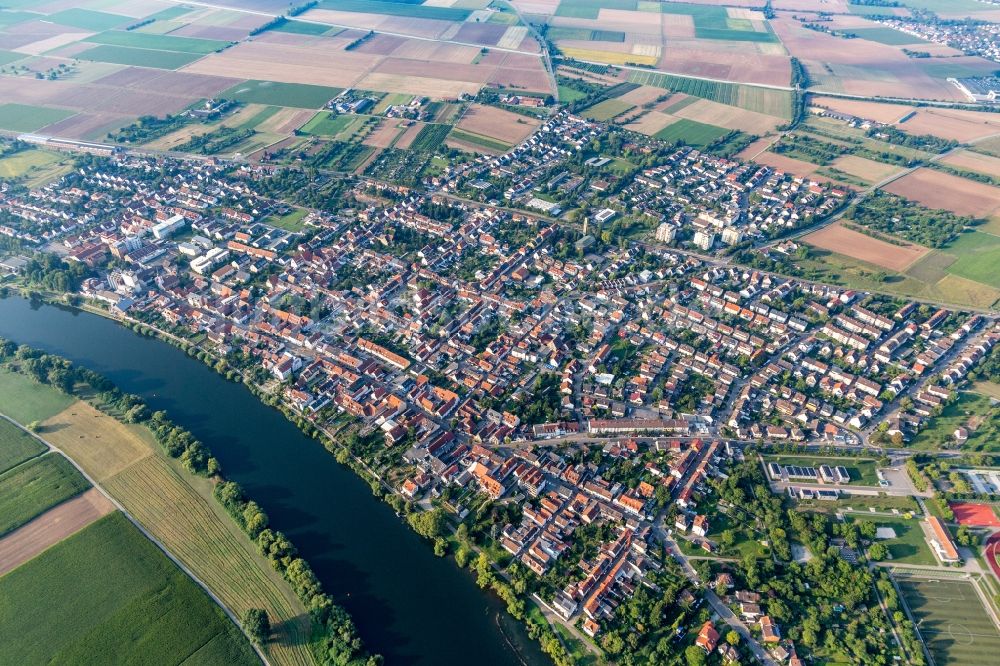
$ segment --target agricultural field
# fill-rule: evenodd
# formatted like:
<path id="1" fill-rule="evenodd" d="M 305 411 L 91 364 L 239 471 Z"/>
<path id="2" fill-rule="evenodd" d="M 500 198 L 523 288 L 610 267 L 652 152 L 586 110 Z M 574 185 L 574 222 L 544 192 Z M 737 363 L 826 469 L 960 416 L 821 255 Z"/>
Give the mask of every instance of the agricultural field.
<path id="1" fill-rule="evenodd" d="M 121 514 L 113 512 L 0 578 L 0 628 L 5 636 L 17 636 L 17 640 L 0 641 L 0 662 L 13 664 L 40 663 L 169 663 L 191 662 L 247 665 L 260 663 L 247 640 L 207 595 Z"/>
<path id="2" fill-rule="evenodd" d="M 66 458 L 56 453 L 51 453 L 27 461 L 3 473 L 0 477 L 0 536 L 5 534 L 27 523 L 38 515 L 85 490 L 90 485 L 86 480 Z"/>
<path id="3" fill-rule="evenodd" d="M 850 520 L 855 522 L 864 520 L 875 523 L 878 528 L 888 528 L 894 531 L 895 537 L 878 540 L 888 548 L 890 558 L 885 562 L 933 566 L 937 562 L 925 538 L 921 523 L 917 518 L 889 517 L 877 515 L 853 514 L 848 514 Z"/>
<path id="4" fill-rule="evenodd" d="M 472 104 L 465 111 L 456 127 L 460 131 L 490 138 L 498 142 L 512 145 L 520 142 L 533 133 L 541 123 L 538 119 L 486 105 Z"/>
<path id="5" fill-rule="evenodd" d="M 634 106 L 626 102 L 619 99 L 607 99 L 596 104 L 583 111 L 583 116 L 589 119 L 597 121 L 607 121 L 631 110 Z"/>
<path id="6" fill-rule="evenodd" d="M 654 135 L 658 139 L 671 143 L 682 140 L 686 145 L 702 148 L 728 134 L 729 130 L 697 121 L 682 118 L 672 123 Z"/>
<path id="7" fill-rule="evenodd" d="M 73 403 L 74 399 L 50 388 L 37 383 L 22 375 L 0 369 L 0 413 L 22 424 L 28 424 L 34 421 L 42 421 L 63 411 Z"/>
<path id="8" fill-rule="evenodd" d="M 97 488 L 90 488 L 82 493 L 43 512 L 24 525 L 0 538 L 0 576 L 15 569 L 69 536 L 83 529 L 100 518 L 115 510 L 113 503 Z"/>
<path id="9" fill-rule="evenodd" d="M 461 130 L 456 127 L 449 133 L 447 141 L 448 145 L 461 149 L 473 152 L 483 152 L 491 154 L 496 153 L 503 153 L 510 149 L 512 145 L 481 135 L 475 134 Z"/>
<path id="10" fill-rule="evenodd" d="M 920 634 L 936 664 L 984 664 L 993 663 L 995 655 L 1000 651 L 1000 636 L 971 581 L 949 578 L 930 578 L 905 575 L 896 570 L 893 576 L 912 619 L 918 625 Z"/>
<path id="11" fill-rule="evenodd" d="M 328 102 L 340 94 L 343 89 L 331 87 L 255 80 L 247 80 L 219 93 L 218 97 L 246 103 L 252 103 L 301 108 L 315 109 L 322 108 Z"/>
<path id="12" fill-rule="evenodd" d="M 847 227 L 841 222 L 836 222 L 806 236 L 802 239 L 811 245 L 830 251 L 848 255 L 865 262 L 869 262 L 893 271 L 903 271 L 930 251 L 928 249 L 914 244 L 897 244 L 887 242 Z"/>
<path id="13" fill-rule="evenodd" d="M 309 619 L 291 589 L 257 552 L 255 546 L 212 497 L 212 480 L 191 477 L 176 460 L 168 459 L 154 442 L 151 433 L 143 427 L 124 425 L 84 402 L 78 401 L 43 423 L 43 436 L 71 457 L 94 478 L 173 554 L 188 567 L 238 616 L 251 607 L 266 607 L 279 634 L 269 646 L 270 657 L 276 664 L 310 664 L 308 651 Z"/>
<path id="14" fill-rule="evenodd" d="M 884 188 L 887 191 L 899 195 L 928 207 L 948 210 L 960 215 L 987 218 L 1000 211 L 1000 188 L 927 168 L 921 168 L 908 175 L 893 182 Z"/>
<path id="15" fill-rule="evenodd" d="M 77 55 L 80 59 L 124 65 L 173 70 L 178 69 L 193 62 L 203 56 L 198 54 L 183 52 L 165 51 L 108 45 L 100 45 L 82 52 Z"/>
<path id="16" fill-rule="evenodd" d="M 49 125 L 65 119 L 73 115 L 73 113 L 65 110 L 12 103 L 0 104 L 0 128 L 16 132 L 32 132 Z"/>
<path id="17" fill-rule="evenodd" d="M 47 448 L 33 437 L 27 434 L 20 428 L 5 419 L 0 419 L 0 475 L 18 465 L 45 452 Z"/>
<path id="18" fill-rule="evenodd" d="M 747 85 L 700 80 L 673 76 L 657 72 L 644 72 L 634 71 L 629 73 L 629 81 L 645 85 L 651 85 L 729 105 L 784 119 L 790 119 L 792 103 L 791 93 L 786 91 L 763 88 Z"/>

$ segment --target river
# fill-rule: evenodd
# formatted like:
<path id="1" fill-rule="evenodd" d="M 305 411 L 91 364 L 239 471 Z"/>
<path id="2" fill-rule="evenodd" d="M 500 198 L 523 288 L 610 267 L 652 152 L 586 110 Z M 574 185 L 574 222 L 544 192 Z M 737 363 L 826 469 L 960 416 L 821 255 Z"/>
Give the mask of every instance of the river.
<path id="1" fill-rule="evenodd" d="M 153 410 L 166 410 L 172 419 L 206 443 L 220 461 L 227 477 L 240 483 L 266 510 L 273 526 L 285 532 L 314 569 L 329 593 L 351 613 L 367 646 L 382 653 L 389 665 L 436 666 L 479 664 L 506 666 L 538 666 L 551 663 L 520 625 L 505 613 L 502 601 L 478 589 L 471 573 L 460 570 L 451 558 L 440 558 L 383 503 L 373 497 L 367 484 L 348 469 L 337 464 L 318 442 L 307 438 L 277 411 L 263 405 L 242 385 L 228 381 L 172 345 L 138 335 L 106 318 L 72 309 L 30 302 L 20 297 L 0 298 L 0 337 L 57 354 L 105 375 L 125 391 L 142 396 Z"/>

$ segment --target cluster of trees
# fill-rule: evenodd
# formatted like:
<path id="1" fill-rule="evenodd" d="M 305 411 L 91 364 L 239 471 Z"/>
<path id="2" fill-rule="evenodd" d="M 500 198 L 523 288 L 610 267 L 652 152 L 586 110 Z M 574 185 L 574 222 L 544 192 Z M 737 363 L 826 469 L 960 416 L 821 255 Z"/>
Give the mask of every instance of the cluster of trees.
<path id="1" fill-rule="evenodd" d="M 108 139 L 118 143 L 140 144 L 149 142 L 172 132 L 194 121 L 193 117 L 184 114 L 168 115 L 161 118 L 150 115 L 140 116 L 137 121 L 118 130 L 108 134 Z"/>
<path id="2" fill-rule="evenodd" d="M 23 274 L 29 285 L 59 292 L 69 292 L 77 290 L 81 281 L 88 275 L 89 271 L 86 265 L 81 262 L 67 263 L 57 256 L 49 253 L 44 253 L 38 256 L 33 257 L 25 267 Z"/>
<path id="3" fill-rule="evenodd" d="M 927 247 L 938 248 L 945 247 L 967 228 L 977 225 L 981 221 L 970 217 L 957 215 L 949 211 L 926 208 L 904 198 L 877 190 L 864 199 L 848 208 L 847 217 L 861 225 L 879 232 L 896 235 L 901 238 Z"/>
<path id="4" fill-rule="evenodd" d="M 560 377 L 554 373 L 542 373 L 535 379 L 530 397 L 523 406 L 519 409 L 522 422 L 528 424 L 535 424 L 549 422 L 558 418 L 561 408 Z"/>
<path id="5" fill-rule="evenodd" d="M 256 134 L 256 130 L 249 128 L 243 128 L 222 126 L 215 130 L 204 134 L 194 136 L 178 148 L 180 151 L 195 152 L 207 155 L 221 152 L 235 145 Z"/>

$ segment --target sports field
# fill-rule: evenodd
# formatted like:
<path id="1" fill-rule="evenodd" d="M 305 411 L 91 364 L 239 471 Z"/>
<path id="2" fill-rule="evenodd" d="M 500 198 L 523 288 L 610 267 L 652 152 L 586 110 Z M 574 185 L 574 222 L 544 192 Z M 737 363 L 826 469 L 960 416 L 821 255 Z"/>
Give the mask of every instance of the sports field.
<path id="1" fill-rule="evenodd" d="M 260 663 L 245 638 L 200 588 L 174 565 L 121 514 L 116 512 L 98 521 L 0 578 L 0 635 L 7 637 L 0 642 L 0 664 L 66 663 L 93 664 L 129 663 L 254 664 Z"/>
<path id="2" fill-rule="evenodd" d="M 990 618 L 971 582 L 957 579 L 926 579 L 894 574 L 903 598 L 936 665 L 941 666 L 986 666 L 996 663 L 996 657 L 1000 650 L 1000 634 Z"/>
<path id="3" fill-rule="evenodd" d="M 1000 521 L 992 505 L 967 502 L 949 502 L 949 507 L 953 512 L 956 520 L 959 524 L 972 526 L 985 527 L 1000 527 Z"/>
<path id="4" fill-rule="evenodd" d="M 0 475 L 0 536 L 19 527 L 47 510 L 87 489 L 89 484 L 67 459 L 54 452 L 25 462 Z"/>
<path id="5" fill-rule="evenodd" d="M 925 539 L 920 523 L 917 518 L 890 517 L 876 515 L 850 514 L 850 519 L 855 522 L 864 521 L 870 521 L 880 528 L 891 528 L 895 533 L 895 537 L 878 540 L 888 548 L 891 557 L 889 561 L 907 564 L 934 566 L 936 561 Z"/>

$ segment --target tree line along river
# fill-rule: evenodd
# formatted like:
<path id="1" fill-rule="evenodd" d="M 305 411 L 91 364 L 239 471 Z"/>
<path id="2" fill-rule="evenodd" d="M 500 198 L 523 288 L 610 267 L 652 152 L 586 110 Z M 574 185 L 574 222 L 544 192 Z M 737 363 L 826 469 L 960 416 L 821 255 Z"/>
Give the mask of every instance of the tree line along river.
<path id="1" fill-rule="evenodd" d="M 440 558 L 382 502 L 373 497 L 367 483 L 336 462 L 319 443 L 306 437 L 277 411 L 262 404 L 242 385 L 230 382 L 184 352 L 159 340 L 142 337 L 110 320 L 73 309 L 31 302 L 21 297 L 0 298 L 0 337 L 62 356 L 107 376 L 124 391 L 142 396 L 153 410 L 166 410 L 172 419 L 206 443 L 222 464 L 227 477 L 240 483 L 271 517 L 271 524 L 287 534 L 316 572 L 328 592 L 351 613 L 368 648 L 384 655 L 388 665 L 445 666 L 475 663 L 502 666 L 541 666 L 550 662 L 520 624 L 505 614 L 502 601 L 478 589 L 471 573 L 459 569 L 450 558 Z"/>

